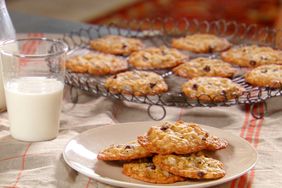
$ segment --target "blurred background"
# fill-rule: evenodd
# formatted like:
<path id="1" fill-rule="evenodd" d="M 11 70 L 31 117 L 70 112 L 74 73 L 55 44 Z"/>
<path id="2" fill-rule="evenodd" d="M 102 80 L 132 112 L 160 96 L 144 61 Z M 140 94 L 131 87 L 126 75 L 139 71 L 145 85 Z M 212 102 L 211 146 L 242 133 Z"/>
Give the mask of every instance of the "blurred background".
<path id="1" fill-rule="evenodd" d="M 9 10 L 24 13 L 72 21 L 94 24 L 99 24 L 115 22 L 121 20 L 140 19 L 162 17 L 171 17 L 176 19 L 189 18 L 189 19 L 196 18 L 202 20 L 213 20 L 218 19 L 233 20 L 250 24 L 254 23 L 260 26 L 267 26 L 279 28 L 282 26 L 281 0 L 6 0 L 7 6 Z"/>

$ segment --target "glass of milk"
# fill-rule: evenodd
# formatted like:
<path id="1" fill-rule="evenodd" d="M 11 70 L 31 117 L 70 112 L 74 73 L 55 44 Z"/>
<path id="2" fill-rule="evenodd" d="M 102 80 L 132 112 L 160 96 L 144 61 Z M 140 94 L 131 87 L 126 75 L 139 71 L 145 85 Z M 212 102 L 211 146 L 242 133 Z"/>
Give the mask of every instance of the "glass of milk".
<path id="1" fill-rule="evenodd" d="M 60 115 L 64 84 L 65 62 L 67 47 L 62 41 L 44 38 L 33 38 L 29 39 L 19 39 L 7 41 L 2 44 L 2 48 L 0 48 L 2 63 L 2 71 L 3 81 L 6 98 L 6 102 L 10 126 L 11 135 L 16 139 L 24 141 L 43 141 L 53 139 L 58 135 Z"/>

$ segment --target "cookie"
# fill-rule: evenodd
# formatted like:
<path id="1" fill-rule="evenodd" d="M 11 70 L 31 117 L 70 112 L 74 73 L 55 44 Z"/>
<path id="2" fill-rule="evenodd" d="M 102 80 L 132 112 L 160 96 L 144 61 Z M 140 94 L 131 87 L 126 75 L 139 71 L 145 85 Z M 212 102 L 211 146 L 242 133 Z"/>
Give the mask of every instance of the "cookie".
<path id="1" fill-rule="evenodd" d="M 282 88 L 282 65 L 264 65 L 256 68 L 245 74 L 245 80 L 252 85 L 258 86 L 261 87 L 280 88 Z"/>
<path id="2" fill-rule="evenodd" d="M 135 162 L 125 163 L 123 166 L 123 171 L 122 171 L 125 175 L 133 178 L 139 180 L 151 183 L 164 184 L 173 183 L 186 180 L 185 179 L 185 178 L 169 173 L 166 171 L 161 169 L 157 166 L 155 166 L 152 162 L 134 161 Z"/>
<path id="3" fill-rule="evenodd" d="M 197 179 L 217 179 L 222 177 L 226 174 L 223 168 L 224 164 L 218 160 L 207 157 L 201 152 L 197 153 L 194 153 L 186 155 L 158 155 L 154 156 L 153 161 L 154 164 L 164 170 L 176 175 L 188 178 Z"/>
<path id="4" fill-rule="evenodd" d="M 107 79 L 105 83 L 105 86 L 111 93 L 116 94 L 120 94 L 118 93 L 133 95 L 137 96 L 154 95 L 160 94 L 165 92 L 169 89 L 163 78 L 159 75 L 153 72 L 141 71 L 128 71 L 126 72 L 120 73 L 111 77 Z"/>
<path id="5" fill-rule="evenodd" d="M 98 38 L 90 41 L 90 47 L 95 50 L 106 53 L 117 55 L 128 55 L 135 51 L 141 50 L 143 47 L 144 46 L 142 42 L 138 39 L 121 36 L 115 35 L 108 35 L 101 38 Z"/>
<path id="6" fill-rule="evenodd" d="M 79 56 L 75 56 L 66 60 L 65 65 L 67 70 L 70 70 L 71 72 L 80 73 L 86 73 L 88 72 L 88 68 L 89 62 L 88 55 L 83 55 L 85 56 L 77 55 Z"/>
<path id="7" fill-rule="evenodd" d="M 157 47 L 153 47 L 142 50 L 132 53 L 129 57 L 129 63 L 138 69 L 164 69 L 174 67 L 182 63 L 185 58 L 188 58 L 177 50 L 172 48 L 168 48 L 164 46 L 158 48 Z"/>
<path id="8" fill-rule="evenodd" d="M 134 141 L 127 144 L 113 145 L 111 145 L 103 150 L 99 152 L 98 156 L 96 157 L 100 160 L 103 160 L 108 161 L 108 160 L 112 161 L 117 160 L 129 160 L 142 158 L 151 156 L 152 154 L 143 148 L 137 141 Z"/>
<path id="9" fill-rule="evenodd" d="M 127 61 L 123 58 L 117 57 L 113 55 L 100 53 L 90 53 L 83 55 L 79 55 L 69 59 L 66 62 L 66 68 L 73 72 L 80 73 L 89 73 L 93 75 L 101 75 L 114 74 L 128 69 L 128 65 Z"/>
<path id="10" fill-rule="evenodd" d="M 175 39 L 172 40 L 171 46 L 178 49 L 187 50 L 196 53 L 205 53 L 220 52 L 225 50 L 231 47 L 231 44 L 225 38 L 221 38 L 211 34 L 194 34 L 192 35 L 187 35 L 187 36 Z"/>
<path id="11" fill-rule="evenodd" d="M 226 148 L 228 145 L 228 141 L 224 139 L 211 135 L 207 138 L 207 146 L 206 150 L 213 151 L 214 151 Z"/>
<path id="12" fill-rule="evenodd" d="M 192 123 L 188 123 L 181 121 L 174 122 L 176 123 L 166 122 L 163 123 L 159 126 L 152 126 L 149 130 L 145 136 L 138 136 L 138 141 L 144 148 L 152 153 L 165 154 L 169 154 L 173 153 L 180 154 L 185 154 L 194 152 L 202 150 L 207 148 L 206 140 L 209 136 L 207 132 L 201 129 L 198 124 Z"/>
<path id="13" fill-rule="evenodd" d="M 252 46 L 243 46 L 229 49 L 228 51 L 221 53 L 221 57 L 224 61 L 244 67 L 256 67 L 267 64 L 282 64 L 282 51 L 275 50 L 269 47 L 262 47 L 254 45 L 250 45 Z"/>
<path id="14" fill-rule="evenodd" d="M 223 62 L 223 61 L 219 59 L 215 59 L 205 58 L 200 57 L 200 58 L 193 59 L 182 64 L 174 68 L 173 71 L 176 75 L 186 78 L 191 78 L 204 76 L 225 77 L 233 77 L 233 76 L 236 72 L 235 68 L 232 67 L 229 63 Z"/>
<path id="15" fill-rule="evenodd" d="M 182 90 L 183 92 L 188 98 L 202 101 L 207 102 L 221 102 L 237 98 L 242 95 L 245 90 L 243 87 L 227 78 L 213 77 L 198 77 L 192 79 L 188 81 L 182 85 Z"/>

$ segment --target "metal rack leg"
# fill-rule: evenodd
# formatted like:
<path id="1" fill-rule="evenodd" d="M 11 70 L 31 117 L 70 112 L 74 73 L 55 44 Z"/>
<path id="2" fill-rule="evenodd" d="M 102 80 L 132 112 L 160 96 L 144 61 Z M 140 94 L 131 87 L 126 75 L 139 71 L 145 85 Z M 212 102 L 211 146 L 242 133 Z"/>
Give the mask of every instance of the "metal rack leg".
<path id="1" fill-rule="evenodd" d="M 250 111 L 253 117 L 257 119 L 261 119 L 265 117 L 266 114 L 267 116 L 267 105 L 266 101 L 263 101 L 263 102 L 251 104 L 250 109 Z M 262 112 L 254 112 L 254 108 L 257 104 L 258 107 L 261 103 L 262 104 L 264 105 L 264 111 Z"/>
<path id="2" fill-rule="evenodd" d="M 150 104 L 147 109 L 147 112 L 150 118 L 156 121 L 159 121 L 165 118 L 166 114 L 166 110 L 164 106 L 156 105 L 154 105 Z M 160 118 L 156 117 L 153 116 L 152 107 L 155 106 L 160 107 L 163 111 L 163 113 L 161 117 Z"/>
<path id="3" fill-rule="evenodd" d="M 73 105 L 69 108 L 67 109 L 63 108 L 62 111 L 63 112 L 65 113 L 70 111 L 74 108 L 78 101 L 78 89 L 73 87 L 70 87 L 69 92 L 71 101 Z"/>

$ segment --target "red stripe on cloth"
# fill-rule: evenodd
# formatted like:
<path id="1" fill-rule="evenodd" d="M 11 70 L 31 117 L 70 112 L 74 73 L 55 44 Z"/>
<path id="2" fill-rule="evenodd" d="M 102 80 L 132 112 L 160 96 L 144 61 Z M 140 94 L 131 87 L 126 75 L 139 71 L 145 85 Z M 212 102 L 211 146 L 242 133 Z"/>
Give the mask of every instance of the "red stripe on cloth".
<path id="1" fill-rule="evenodd" d="M 88 188 L 91 182 L 91 178 L 88 178 L 88 181 L 85 187 L 86 188 Z"/>
<path id="2" fill-rule="evenodd" d="M 254 117 L 252 117 L 252 118 L 249 125 L 247 132 L 247 136 L 246 134 L 245 138 L 249 143 L 252 143 L 252 138 L 254 131 L 254 129 L 256 126 L 257 119 Z M 240 177 L 238 181 L 239 181 L 238 186 L 236 187 L 240 188 L 245 187 L 246 183 L 247 185 L 249 173 L 246 174 Z M 255 105 L 252 112 L 257 113 L 257 105 Z"/>
<path id="3" fill-rule="evenodd" d="M 249 123 L 250 111 L 250 105 L 245 105 L 245 116 L 242 128 L 241 129 L 240 136 L 243 137 L 247 128 Z M 240 179 L 238 178 L 234 180 L 231 182 L 230 188 L 235 188 L 237 181 L 238 180 Z"/>
<path id="4" fill-rule="evenodd" d="M 262 119 L 259 119 L 255 134 L 255 137 L 253 141 L 254 144 L 253 144 L 256 149 L 259 143 L 259 139 L 262 126 L 264 119 L 265 118 L 260 118 Z M 248 180 L 247 188 L 251 188 L 254 178 L 255 174 L 255 172 L 253 168 L 250 173 L 249 182 Z M 259 111 L 261 114 L 264 113 L 264 105 L 262 104 L 260 104 L 259 109 Z"/>
<path id="5" fill-rule="evenodd" d="M 21 168 L 17 176 L 16 181 L 12 187 L 13 188 L 15 188 L 19 181 L 22 175 L 23 169 L 24 171 L 25 165 L 26 155 L 31 145 L 31 143 L 29 144 L 27 144 L 26 148 L 23 155 L 22 160 Z"/>
<path id="6" fill-rule="evenodd" d="M 181 120 L 184 110 L 185 109 L 181 108 L 180 109 L 177 120 Z"/>

